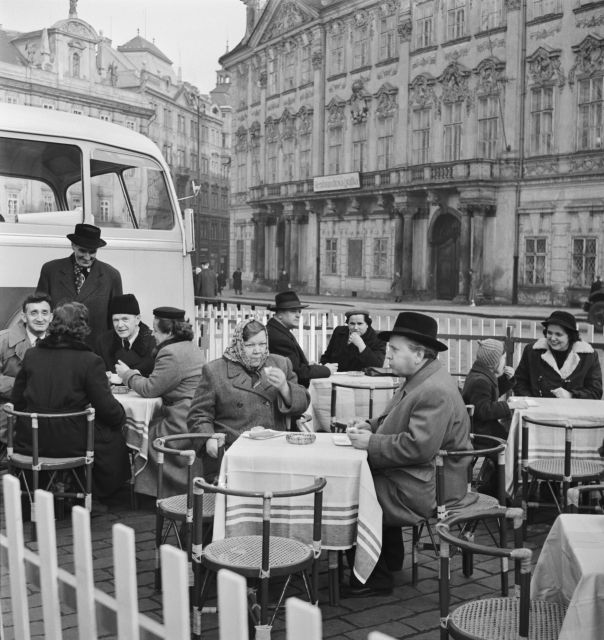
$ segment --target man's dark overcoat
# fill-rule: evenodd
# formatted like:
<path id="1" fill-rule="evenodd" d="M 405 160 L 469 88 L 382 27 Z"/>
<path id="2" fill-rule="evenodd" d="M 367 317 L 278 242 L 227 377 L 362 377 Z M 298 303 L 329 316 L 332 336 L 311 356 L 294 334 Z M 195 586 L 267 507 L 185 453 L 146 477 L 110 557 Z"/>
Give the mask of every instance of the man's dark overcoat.
<path id="1" fill-rule="evenodd" d="M 26 352 L 21 369 L 17 375 L 11 399 L 16 409 L 30 412 L 57 413 L 81 411 L 89 405 L 96 409 L 95 428 L 95 456 L 93 468 L 93 495 L 100 497 L 110 495 L 122 486 L 129 476 L 129 461 L 122 429 L 126 419 L 124 408 L 112 395 L 102 359 L 83 343 L 66 336 L 51 335 Z M 39 428 L 40 454 L 54 457 L 80 455 L 85 454 L 86 432 L 86 416 L 55 420 L 41 421 Z M 17 423 L 15 450 L 24 453 L 31 453 L 31 428 L 29 420 Z"/>
<path id="2" fill-rule="evenodd" d="M 74 260 L 73 255 L 68 257 L 55 260 L 45 263 L 42 267 L 36 290 L 48 294 L 52 300 L 53 308 L 62 302 L 73 301 L 80 302 L 88 308 L 89 314 L 88 322 L 92 332 L 88 337 L 87 342 L 93 347 L 99 335 L 108 329 L 112 328 L 111 318 L 109 314 L 109 302 L 113 297 L 122 295 L 122 283 L 120 273 L 109 264 L 96 260 L 92 264 L 89 274 L 77 295 L 74 278 Z"/>
<path id="3" fill-rule="evenodd" d="M 340 326 L 335 328 L 326 350 L 320 360 L 322 364 L 329 363 L 338 363 L 338 371 L 360 371 L 368 367 L 382 367 L 384 362 L 387 344 L 379 339 L 376 333 L 370 325 L 361 337 L 367 347 L 360 353 L 356 346 L 348 343 L 350 333 L 348 326 Z"/>
<path id="4" fill-rule="evenodd" d="M 131 369 L 136 369 L 144 376 L 149 376 L 155 364 L 155 353 L 156 343 L 151 330 L 147 325 L 141 322 L 139 326 L 139 333 L 128 350 L 123 347 L 122 340 L 113 329 L 103 333 L 97 341 L 95 350 L 104 360 L 107 371 L 115 372 L 115 365 L 119 359 Z"/>

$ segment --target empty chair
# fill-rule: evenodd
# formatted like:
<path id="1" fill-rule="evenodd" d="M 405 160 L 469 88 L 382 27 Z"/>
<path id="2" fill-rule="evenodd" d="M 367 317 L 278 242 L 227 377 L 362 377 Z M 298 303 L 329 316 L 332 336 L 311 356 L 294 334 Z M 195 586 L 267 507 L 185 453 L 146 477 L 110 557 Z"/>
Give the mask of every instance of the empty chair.
<path id="1" fill-rule="evenodd" d="M 94 438 L 95 408 L 90 408 L 77 412 L 44 414 L 16 411 L 11 403 L 6 403 L 3 408 L 8 415 L 7 448 L 8 472 L 20 478 L 23 494 L 28 498 L 31 510 L 31 521 L 34 525 L 33 534 L 36 539 L 36 516 L 35 491 L 40 488 L 53 493 L 62 503 L 66 499 L 82 500 L 87 509 L 91 511 L 92 501 L 92 468 L 94 460 Z M 86 417 L 86 428 L 82 438 L 83 450 L 82 455 L 61 457 L 40 456 L 39 441 L 39 426 L 40 420 L 58 421 L 79 416 Z M 31 422 L 31 454 L 18 453 L 14 451 L 15 423 L 17 417 Z M 77 471 L 83 470 L 83 478 Z"/>
<path id="2" fill-rule="evenodd" d="M 337 418 L 338 404 L 338 395 L 345 394 L 347 404 L 350 409 L 350 418 L 361 413 L 357 411 L 355 414 L 355 407 L 362 397 L 366 396 L 368 400 L 368 410 L 363 413 L 363 417 L 369 418 L 373 418 L 374 414 L 376 401 L 379 402 L 379 406 L 380 410 L 384 408 L 399 385 L 389 385 L 383 386 L 376 383 L 370 384 L 356 385 L 347 383 L 333 382 L 331 388 L 330 417 L 330 429 L 332 432 L 341 433 L 345 431 L 347 425 L 345 421 L 339 421 Z"/>

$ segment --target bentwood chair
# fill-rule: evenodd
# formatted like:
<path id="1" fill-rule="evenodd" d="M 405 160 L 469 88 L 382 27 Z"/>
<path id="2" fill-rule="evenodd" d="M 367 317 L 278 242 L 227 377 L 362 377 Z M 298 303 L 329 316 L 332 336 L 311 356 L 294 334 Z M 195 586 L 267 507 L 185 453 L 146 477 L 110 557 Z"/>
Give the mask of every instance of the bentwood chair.
<path id="1" fill-rule="evenodd" d="M 528 416 L 522 415 L 521 452 L 522 504 L 525 515 L 525 534 L 528 510 L 533 508 L 554 507 L 560 512 L 567 510 L 567 492 L 572 485 L 598 482 L 604 474 L 604 462 L 598 459 L 591 459 L 575 455 L 574 441 L 577 433 L 583 430 L 604 428 L 604 424 L 575 424 L 570 420 L 551 421 L 534 419 Z M 529 443 L 530 433 L 537 429 L 546 429 L 552 432 L 550 437 L 552 442 L 558 437 L 564 436 L 564 446 L 563 453 L 529 460 Z M 543 502 L 539 499 L 530 500 L 530 495 L 540 496 L 537 486 L 544 482 L 552 502 Z"/>
<path id="2" fill-rule="evenodd" d="M 186 551 L 190 560 L 193 520 L 193 465 L 198 458 L 194 447 L 205 444 L 210 438 L 218 441 L 218 465 L 220 465 L 224 452 L 225 434 L 209 434 L 187 433 L 155 438 L 152 445 L 157 454 L 158 479 L 157 486 L 155 544 L 155 590 L 161 590 L 160 546 L 166 543 L 171 534 L 176 540 L 176 546 Z M 166 496 L 164 489 L 165 457 L 185 459 L 187 472 L 186 493 Z M 215 494 L 208 494 L 203 506 L 201 520 L 206 526 L 208 533 L 211 529 L 210 524 L 214 516 Z M 190 448 L 180 448 L 179 446 L 189 446 Z"/>
<path id="3" fill-rule="evenodd" d="M 221 569 L 228 569 L 248 579 L 259 580 L 260 603 L 250 600 L 250 616 L 257 630 L 257 638 L 270 637 L 270 630 L 293 575 L 300 573 L 310 602 L 316 603 L 318 598 L 318 562 L 321 552 L 322 493 L 326 483 L 325 478 L 316 478 L 313 484 L 297 489 L 281 491 L 249 491 L 212 485 L 199 478 L 194 478 L 193 555 L 194 586 L 193 591 L 193 637 L 199 640 L 201 632 L 201 614 L 208 592 L 210 577 Z M 242 535 L 216 540 L 204 546 L 202 530 L 202 515 L 205 500 L 214 494 L 244 499 L 240 507 L 247 511 L 261 506 L 261 534 Z M 295 539 L 271 535 L 271 519 L 283 513 L 284 504 L 274 508 L 273 501 L 288 500 L 314 494 L 313 506 L 296 505 L 297 509 L 307 513 L 307 518 L 300 519 L 300 530 L 306 526 L 311 529 L 312 545 Z M 270 621 L 268 611 L 269 580 L 274 577 L 287 577 Z M 312 570 L 312 580 L 308 576 L 308 570 Z"/>
<path id="4" fill-rule="evenodd" d="M 464 528 L 478 519 L 493 516 L 491 511 L 460 515 L 451 515 L 439 522 L 436 527 L 440 542 L 440 559 L 439 582 L 441 640 L 447 640 L 450 636 L 457 640 L 557 640 L 567 608 L 559 603 L 530 600 L 530 585 L 532 550 L 521 547 L 523 514 L 520 508 L 507 509 L 500 506 L 496 514 L 499 518 L 513 520 L 516 547 L 512 549 L 476 544 L 456 535 L 451 531 Z M 450 569 L 451 547 L 461 548 L 473 554 L 480 554 L 499 558 L 507 565 L 508 560 L 514 561 L 516 574 L 515 592 L 513 597 L 488 598 L 466 602 L 450 611 Z"/>
<path id="5" fill-rule="evenodd" d="M 35 492 L 40 488 L 53 493 L 61 510 L 66 499 L 82 500 L 86 509 L 91 510 L 92 504 L 92 470 L 94 459 L 94 437 L 95 409 L 91 408 L 76 412 L 58 413 L 43 413 L 16 411 L 13 404 L 7 402 L 2 409 L 8 414 L 7 452 L 8 472 L 20 479 L 23 494 L 29 501 L 34 540 L 37 540 Z M 52 457 L 40 455 L 39 438 L 40 422 L 43 429 L 48 422 L 59 421 L 75 417 L 85 418 L 86 427 L 83 431 L 82 444 L 83 454 L 78 456 Z M 14 443 L 16 423 L 17 418 L 31 423 L 31 455 L 14 452 Z M 78 471 L 83 471 L 83 476 Z"/>
<path id="6" fill-rule="evenodd" d="M 583 494 L 599 493 L 599 501 L 585 506 L 585 509 L 601 514 L 604 510 L 604 484 L 589 484 L 569 488 L 567 494 L 567 507 L 569 512 L 576 513 L 580 510 L 580 496 Z"/>
<path id="7" fill-rule="evenodd" d="M 338 382 L 333 382 L 331 388 L 330 413 L 330 430 L 335 433 L 342 433 L 346 431 L 347 424 L 338 420 L 336 416 L 338 403 L 338 393 L 347 390 L 354 400 L 358 394 L 368 394 L 368 411 L 367 415 L 362 417 L 374 418 L 374 406 L 376 393 L 381 394 L 381 393 L 388 394 L 391 398 L 399 385 L 380 386 L 379 384 L 363 385 L 356 385 L 348 383 Z"/>

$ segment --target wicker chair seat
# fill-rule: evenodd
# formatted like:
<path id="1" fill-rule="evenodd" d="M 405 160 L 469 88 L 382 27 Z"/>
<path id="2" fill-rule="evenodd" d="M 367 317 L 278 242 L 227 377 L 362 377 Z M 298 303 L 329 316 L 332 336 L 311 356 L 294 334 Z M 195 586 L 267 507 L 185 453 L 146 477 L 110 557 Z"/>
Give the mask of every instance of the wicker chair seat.
<path id="1" fill-rule="evenodd" d="M 564 476 L 564 458 L 558 457 L 533 460 L 528 465 L 528 469 L 529 473 L 538 478 L 555 480 L 562 480 Z M 598 461 L 579 459 L 571 459 L 571 476 L 574 481 L 583 481 L 589 479 L 598 479 L 604 472 L 604 465 Z"/>
<path id="2" fill-rule="evenodd" d="M 39 456 L 38 460 L 42 470 L 49 471 L 68 469 L 84 465 L 86 462 L 86 456 L 80 456 L 53 458 Z M 32 456 L 24 454 L 14 453 L 10 457 L 10 464 L 18 468 L 29 469 L 32 467 Z"/>
<path id="3" fill-rule="evenodd" d="M 508 640 L 517 640 L 518 634 L 519 606 L 520 602 L 519 598 L 489 598 L 474 601 L 461 605 L 451 613 L 448 619 L 448 628 L 450 633 L 455 639 Z M 566 606 L 557 603 L 533 600 L 530 605 L 529 640 L 557 640 L 566 612 Z"/>
<path id="4" fill-rule="evenodd" d="M 165 518 L 175 520 L 185 520 L 187 508 L 187 494 L 180 494 L 158 500 L 157 507 Z M 204 498 L 202 518 L 213 518 L 215 507 L 215 494 L 207 494 Z"/>
<path id="5" fill-rule="evenodd" d="M 256 535 L 227 538 L 215 541 L 204 547 L 202 561 L 207 566 L 216 571 L 220 568 L 227 568 L 242 575 L 250 577 L 257 577 L 260 573 L 262 554 L 262 535 Z M 312 562 L 313 556 L 312 548 L 308 545 L 293 539 L 275 536 L 270 536 L 270 546 L 269 563 L 271 575 L 282 575 L 291 574 L 299 571 Z"/>

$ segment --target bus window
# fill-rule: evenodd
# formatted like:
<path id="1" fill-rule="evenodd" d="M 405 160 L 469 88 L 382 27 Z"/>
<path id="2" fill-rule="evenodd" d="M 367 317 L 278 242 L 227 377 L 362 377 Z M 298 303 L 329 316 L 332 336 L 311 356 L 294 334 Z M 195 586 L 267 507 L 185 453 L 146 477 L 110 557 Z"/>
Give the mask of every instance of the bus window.
<path id="1" fill-rule="evenodd" d="M 134 228 L 157 230 L 168 230 L 174 228 L 175 220 L 164 173 L 160 165 L 151 159 L 141 156 L 96 149 L 91 162 L 91 190 L 95 223 L 102 227 L 111 227 Z"/>
<path id="2" fill-rule="evenodd" d="M 81 182 L 82 172 L 82 162 L 80 149 L 76 146 L 63 144 L 4 137 L 0 139 L 0 221 L 38 224 L 53 223 L 73 224 L 82 220 L 81 203 L 69 203 L 66 192 L 70 185 L 76 181 Z"/>

